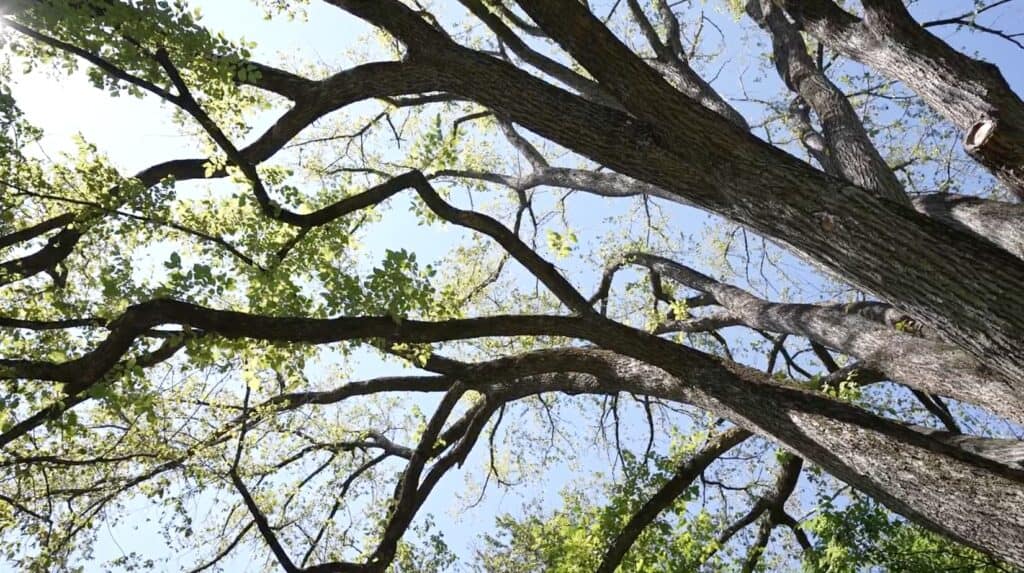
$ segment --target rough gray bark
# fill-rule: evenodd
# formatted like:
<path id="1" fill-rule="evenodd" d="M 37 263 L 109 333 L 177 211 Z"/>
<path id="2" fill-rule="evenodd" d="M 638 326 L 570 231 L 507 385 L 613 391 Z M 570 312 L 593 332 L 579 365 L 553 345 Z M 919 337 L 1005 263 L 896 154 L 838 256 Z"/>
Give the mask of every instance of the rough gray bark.
<path id="1" fill-rule="evenodd" d="M 631 254 L 628 259 L 656 271 L 662 276 L 711 295 L 739 322 L 750 327 L 774 332 L 794 334 L 860 359 L 863 365 L 882 372 L 894 381 L 915 389 L 976 404 L 1017 422 L 1024 422 L 1024 412 L 1018 407 L 1024 400 L 1006 381 L 957 347 L 941 341 L 923 338 L 895 330 L 882 323 L 863 316 L 853 304 L 848 310 L 836 305 L 782 304 L 765 301 L 740 288 L 720 282 L 668 259 L 644 254 Z"/>
<path id="2" fill-rule="evenodd" d="M 801 143 L 810 156 L 814 159 L 824 172 L 835 177 L 843 177 L 837 163 L 830 154 L 828 144 L 823 136 L 813 125 L 810 114 L 810 106 L 798 95 L 791 104 L 789 109 L 790 119 L 795 125 L 796 131 Z"/>
<path id="3" fill-rule="evenodd" d="M 505 109 L 516 122 L 627 174 L 685 196 L 694 204 L 719 213 L 790 246 L 854 284 L 898 306 L 1018 383 L 1024 379 L 1024 355 L 1018 342 L 1024 338 L 1024 295 L 1016 285 L 1024 284 L 1024 268 L 1013 255 L 894 204 L 877 199 L 858 187 L 839 182 L 724 122 L 680 94 L 640 61 L 584 8 L 572 2 L 519 1 L 521 6 L 613 93 L 636 118 L 620 117 L 613 110 L 583 109 L 557 93 L 472 53 L 458 58 L 468 67 L 481 69 L 481 74 L 455 88 L 494 108 Z M 360 7 L 358 12 L 390 28 L 395 26 Z M 533 95 L 527 98 L 507 88 L 514 85 Z M 549 96 L 559 113 L 547 115 Z M 480 81 L 491 72 L 495 81 Z"/>
<path id="4" fill-rule="evenodd" d="M 901 81 L 923 98 L 926 103 L 965 133 L 964 149 L 994 174 L 1018 197 L 1024 198 L 1024 102 L 1011 89 L 996 66 L 960 53 L 924 28 L 912 18 L 901 0 L 864 0 L 864 20 L 845 11 L 830 0 L 776 0 L 802 29 L 812 34 L 831 48 L 857 60 L 891 78 Z"/>
<path id="5" fill-rule="evenodd" d="M 1024 514 L 1019 509 L 1024 500 L 1024 473 L 938 440 L 943 434 L 928 435 L 868 413 L 847 404 L 765 380 L 764 375 L 751 369 L 692 356 L 690 349 L 662 354 L 658 344 L 645 344 L 634 348 L 626 335 L 615 345 L 635 356 L 628 358 L 605 351 L 570 349 L 537 353 L 529 357 L 511 357 L 491 362 L 488 368 L 507 376 L 537 372 L 538 376 L 515 381 L 520 392 L 562 391 L 572 393 L 613 393 L 625 391 L 693 404 L 722 416 L 749 430 L 772 437 L 787 448 L 922 525 L 1016 564 L 1024 563 Z M 590 377 L 541 374 L 552 371 L 586 373 Z M 665 340 L 666 350 L 675 346 Z"/>
<path id="6" fill-rule="evenodd" d="M 918 426 L 912 426 L 916 431 L 939 438 L 947 443 L 1006 465 L 1020 469 L 1024 469 L 1024 441 L 1009 439 L 981 438 L 974 436 L 955 433 Z"/>
<path id="7" fill-rule="evenodd" d="M 976 197 L 944 193 L 937 193 L 917 196 L 911 200 L 916 210 L 948 225 L 977 234 L 1019 258 L 1024 259 L 1024 205 L 984 199 Z"/>
<path id="8" fill-rule="evenodd" d="M 829 80 L 813 61 L 799 32 L 769 0 L 748 0 L 745 11 L 771 36 L 776 69 L 787 86 L 812 108 L 819 119 L 829 156 L 835 163 L 841 176 L 859 186 L 896 202 L 906 202 L 907 198 L 901 184 L 874 146 L 849 100 L 844 93 Z"/>

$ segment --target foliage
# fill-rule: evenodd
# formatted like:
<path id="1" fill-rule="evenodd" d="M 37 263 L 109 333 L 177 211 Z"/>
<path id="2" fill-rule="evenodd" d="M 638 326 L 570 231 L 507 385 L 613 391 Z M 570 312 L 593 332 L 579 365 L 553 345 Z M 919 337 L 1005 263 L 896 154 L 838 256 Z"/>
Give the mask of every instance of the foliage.
<path id="1" fill-rule="evenodd" d="M 861 226 L 861 207 L 882 201 L 824 160 L 814 141 L 862 132 L 908 200 L 922 190 L 972 194 L 964 204 L 1006 209 L 1004 188 L 959 146 L 960 128 L 908 88 L 834 50 L 806 29 L 795 34 L 814 62 L 815 86 L 831 85 L 849 100 L 856 124 L 837 129 L 799 93 L 745 2 L 551 2 L 614 34 L 644 72 L 624 66 L 625 88 L 570 53 L 524 7 L 546 2 L 361 0 L 328 1 L 28 0 L 3 3 L 0 49 L 0 568 L 23 571 L 233 570 L 582 572 L 595 570 L 629 521 L 691 460 L 704 464 L 637 537 L 618 571 L 1005 571 L 1006 542 L 945 526 L 942 509 L 898 517 L 878 501 L 898 497 L 912 508 L 929 486 L 983 517 L 1011 502 L 1019 434 L 996 390 L 1011 387 L 999 365 L 979 364 L 977 347 L 953 342 L 957 316 L 976 329 L 984 297 L 971 289 L 975 276 L 1014 277 L 1014 259 L 994 243 L 897 205 Z M 939 304 L 922 282 L 954 255 L 998 267 L 942 277 L 944 314 L 915 316 L 858 288 L 912 247 L 927 249 L 921 265 L 892 277 L 913 294 L 895 303 Z M 859 275 L 819 273 L 821 264 L 866 268 L 845 241 L 862 231 L 950 238 L 927 245 L 871 244 L 894 258 Z M 956 39 L 1002 6 L 970 2 Z M 664 110 L 630 102 L 671 86 Z M 920 365 L 931 357 L 951 369 L 937 384 Z M 962 433 L 997 452 L 971 453 L 953 438 Z M 788 204 L 806 180 L 816 185 L 809 204 Z M 329 42 L 330 50 L 293 49 L 277 35 L 306 43 Z M 752 431 L 714 452 L 715 440 L 742 427 Z M 947 399 L 940 390 L 990 399 L 979 405 Z M 615 50 L 620 44 L 589 39 L 582 48 Z M 86 110 L 97 93 L 118 103 Z M 547 481 L 570 482 L 554 500 Z M 756 205 L 771 205 L 770 222 L 759 221 Z M 702 145 L 684 144 L 692 133 L 711 134 Z M 816 256 L 789 239 L 820 244 Z M 976 545 L 973 550 L 920 524 Z M 824 158 L 841 159 L 833 140 Z"/>
<path id="2" fill-rule="evenodd" d="M 925 573 L 936 571 L 966 571 L 985 572 L 1008 571 L 1005 567 L 974 550 L 948 541 L 903 519 L 895 518 L 880 505 L 862 496 L 855 496 L 847 506 L 838 509 L 829 503 L 823 504 L 815 516 L 806 522 L 807 529 L 815 534 L 816 542 L 812 551 L 805 559 L 805 570 L 824 573 L 871 570 L 875 569 Z"/>
<path id="3" fill-rule="evenodd" d="M 593 485 L 577 486 L 561 493 L 561 507 L 550 512 L 536 505 L 528 508 L 524 517 L 505 514 L 496 518 L 496 533 L 486 535 L 477 557 L 479 570 L 504 573 L 525 573 L 531 571 L 548 571 L 562 573 L 579 573 L 596 570 L 605 552 L 622 528 L 650 495 L 673 476 L 671 459 L 659 458 L 649 465 L 625 453 L 622 480 L 603 484 L 601 495 L 595 495 Z M 707 549 L 715 544 L 716 529 L 713 517 L 706 510 L 693 507 L 700 487 L 692 486 L 660 515 L 638 538 L 621 564 L 621 571 L 635 573 L 696 570 L 707 560 Z M 713 567 L 721 565 L 722 559 L 717 557 L 708 564 Z"/>

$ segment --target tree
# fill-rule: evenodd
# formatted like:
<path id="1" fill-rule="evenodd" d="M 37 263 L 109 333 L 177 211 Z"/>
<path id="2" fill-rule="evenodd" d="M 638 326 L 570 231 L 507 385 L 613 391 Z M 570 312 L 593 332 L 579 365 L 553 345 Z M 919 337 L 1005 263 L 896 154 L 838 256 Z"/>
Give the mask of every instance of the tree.
<path id="1" fill-rule="evenodd" d="M 661 570 L 667 567 L 856 569 L 862 567 L 1003 570 L 1024 566 L 1024 446 L 1015 432 L 1024 421 L 1024 243 L 1021 230 L 1024 160 L 1024 104 L 994 64 L 971 58 L 928 30 L 941 27 L 998 36 L 1016 49 L 1021 34 L 987 25 L 986 16 L 1019 8 L 1008 0 L 972 4 L 964 14 L 922 22 L 901 1 L 866 0 L 854 8 L 827 0 L 726 2 L 751 35 L 764 39 L 783 92 L 751 95 L 767 109 L 755 113 L 713 87 L 702 7 L 685 3 L 461 0 L 428 7 L 415 0 L 331 0 L 307 8 L 356 18 L 372 30 L 345 66 L 267 62 L 250 45 L 210 30 L 191 5 L 153 0 L 15 0 L 2 3 L 6 84 L 17 81 L 16 65 L 85 74 L 97 90 L 163 102 L 201 156 L 167 159 L 129 175 L 82 137 L 75 153 L 53 158 L 35 151 L 43 135 L 4 88 L 0 212 L 0 378 L 3 384 L 0 502 L 5 558 L 25 570 L 65 569 L 91 561 L 90 540 L 124 519 L 127 505 L 144 502 L 174 551 L 198 547 L 195 571 L 217 567 L 244 550 L 282 571 L 445 570 L 457 560 L 424 511 L 453 469 L 483 465 L 481 487 L 511 488 L 554 458 L 597 463 L 574 448 L 593 434 L 583 421 L 596 414 L 612 464 L 591 491 L 567 491 L 565 508 L 500 517 L 476 562 L 491 570 Z M 450 227 L 440 259 L 423 264 L 429 244 L 406 238 L 400 249 L 383 248 L 386 232 L 433 232 Z M 357 360 L 404 364 L 400 373 L 339 382 Z M 713 217 L 704 245 L 680 238 L 683 212 Z M 304 3 L 262 2 L 269 18 L 303 17 Z M 133 553 L 114 560 L 123 569 L 153 566 L 153 556 Z M 585 242 L 581 226 L 602 229 Z M 211 519 L 197 524 L 195 504 Z"/>

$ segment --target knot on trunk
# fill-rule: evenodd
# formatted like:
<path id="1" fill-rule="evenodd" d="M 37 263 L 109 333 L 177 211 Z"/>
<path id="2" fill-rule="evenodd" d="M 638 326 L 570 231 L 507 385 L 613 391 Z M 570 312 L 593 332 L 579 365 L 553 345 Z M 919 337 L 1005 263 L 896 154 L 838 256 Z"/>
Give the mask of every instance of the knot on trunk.
<path id="1" fill-rule="evenodd" d="M 983 119 L 973 124 L 968 130 L 966 135 L 964 144 L 967 151 L 972 152 L 981 148 L 989 141 L 995 133 L 998 126 L 998 121 L 994 119 Z"/>

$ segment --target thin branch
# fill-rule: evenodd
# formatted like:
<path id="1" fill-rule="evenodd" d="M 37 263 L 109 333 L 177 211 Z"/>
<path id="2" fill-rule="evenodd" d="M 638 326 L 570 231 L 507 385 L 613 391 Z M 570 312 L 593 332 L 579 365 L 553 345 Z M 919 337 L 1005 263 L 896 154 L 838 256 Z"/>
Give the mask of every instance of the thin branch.
<path id="1" fill-rule="evenodd" d="M 281 544 L 269 523 L 266 515 L 262 512 L 239 475 L 238 470 L 242 454 L 247 425 L 243 422 L 238 438 L 238 442 L 233 461 L 229 472 L 229 476 L 234 486 L 238 490 L 258 529 L 269 547 L 286 573 L 297 573 L 301 570 L 296 567 Z M 243 420 L 248 417 L 251 387 L 246 385 L 243 404 Z"/>

